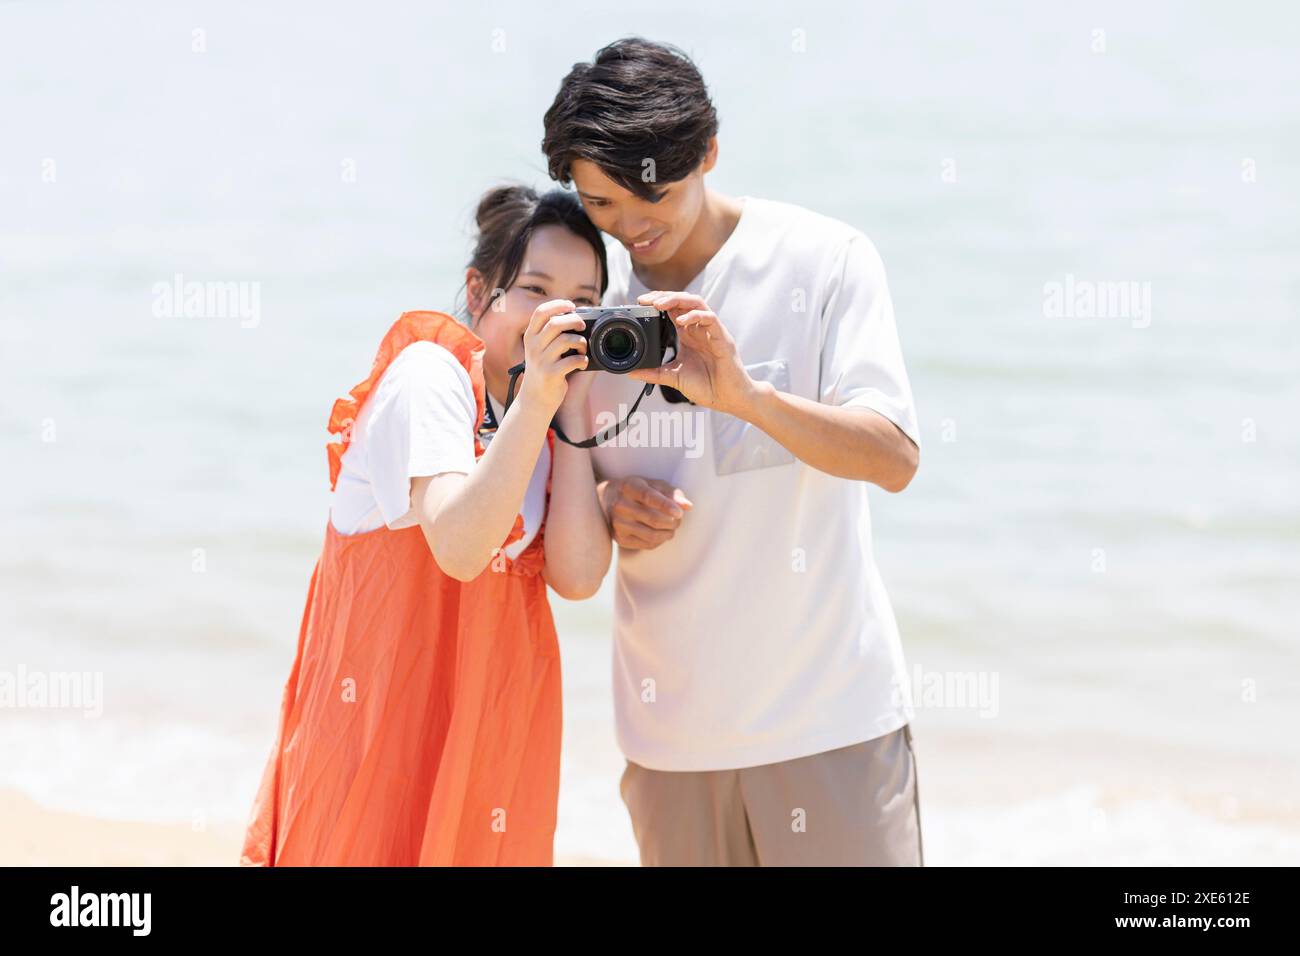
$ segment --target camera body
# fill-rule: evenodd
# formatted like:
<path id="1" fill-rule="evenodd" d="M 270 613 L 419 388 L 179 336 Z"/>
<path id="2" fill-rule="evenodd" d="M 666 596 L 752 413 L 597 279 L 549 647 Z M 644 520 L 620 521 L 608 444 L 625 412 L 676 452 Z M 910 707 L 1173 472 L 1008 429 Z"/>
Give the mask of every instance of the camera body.
<path id="1" fill-rule="evenodd" d="M 667 348 L 676 349 L 676 328 L 667 313 L 648 306 L 627 305 L 608 307 L 579 307 L 574 312 L 584 319 L 584 328 L 581 333 L 588 341 L 588 364 L 585 371 L 603 371 L 621 375 L 636 369 L 657 367 L 663 364 Z"/>

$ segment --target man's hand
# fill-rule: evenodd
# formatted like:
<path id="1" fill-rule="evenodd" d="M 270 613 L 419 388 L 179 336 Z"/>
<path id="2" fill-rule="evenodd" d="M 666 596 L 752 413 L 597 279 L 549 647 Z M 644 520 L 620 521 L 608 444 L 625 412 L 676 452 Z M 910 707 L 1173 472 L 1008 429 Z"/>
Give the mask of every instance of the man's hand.
<path id="1" fill-rule="evenodd" d="M 666 311 L 673 320 L 677 330 L 678 350 L 673 360 L 657 368 L 636 370 L 627 374 L 629 378 L 675 388 L 697 405 L 742 417 L 742 411 L 752 405 L 759 389 L 746 372 L 733 338 L 700 296 L 677 292 L 650 292 L 639 296 L 638 303 Z"/>
<path id="2" fill-rule="evenodd" d="M 609 523 L 614 541 L 621 547 L 629 549 L 653 549 L 672 538 L 684 515 L 693 505 L 683 492 L 660 480 L 637 477 L 630 477 L 602 482 L 597 487 L 602 509 Z"/>

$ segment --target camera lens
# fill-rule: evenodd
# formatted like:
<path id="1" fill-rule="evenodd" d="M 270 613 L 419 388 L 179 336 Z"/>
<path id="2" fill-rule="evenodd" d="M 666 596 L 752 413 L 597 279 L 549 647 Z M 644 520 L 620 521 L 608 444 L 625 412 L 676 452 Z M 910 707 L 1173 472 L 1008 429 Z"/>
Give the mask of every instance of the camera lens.
<path id="1" fill-rule="evenodd" d="M 597 324 L 591 336 L 592 353 L 602 368 L 608 371 L 617 373 L 629 371 L 639 366 L 646 347 L 645 333 L 638 323 L 623 316 L 613 316 Z"/>
<path id="2" fill-rule="evenodd" d="M 635 343 L 631 335 L 624 329 L 614 329 L 603 338 L 602 343 L 606 353 L 610 358 L 616 361 L 623 361 L 634 352 Z"/>

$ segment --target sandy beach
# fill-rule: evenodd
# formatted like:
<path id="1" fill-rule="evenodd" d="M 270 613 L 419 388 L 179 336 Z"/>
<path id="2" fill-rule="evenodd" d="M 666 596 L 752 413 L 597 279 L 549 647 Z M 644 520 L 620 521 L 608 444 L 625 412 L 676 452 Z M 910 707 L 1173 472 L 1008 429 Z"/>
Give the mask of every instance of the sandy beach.
<path id="1" fill-rule="evenodd" d="M 915 734 L 927 865 L 1295 865 L 1300 859 L 1300 770 L 1284 761 L 1192 748 L 1162 747 L 1158 753 L 1121 739 L 1059 733 L 1037 740 L 955 728 L 927 732 L 922 719 Z M 236 866 L 243 827 L 229 822 L 202 826 L 113 820 L 49 809 L 14 789 L 0 791 L 0 865 L 155 866 Z M 556 866 L 636 865 L 633 858 L 609 859 L 563 852 L 561 840 Z M 561 816 L 574 798 L 561 794 Z M 611 779 L 609 800 L 618 799 Z"/>
<path id="2" fill-rule="evenodd" d="M 243 834 L 242 828 L 230 824 L 199 829 L 179 825 L 111 820 L 48 809 L 17 791 L 0 790 L 0 866 L 237 866 Z M 556 859 L 557 866 L 631 865 L 632 861 L 600 860 L 578 856 Z"/>
<path id="3" fill-rule="evenodd" d="M 237 862 L 242 832 L 231 826 L 199 829 L 178 825 L 107 820 L 48 809 L 15 790 L 0 791 L 0 864 L 10 866 L 209 866 L 232 865 Z"/>

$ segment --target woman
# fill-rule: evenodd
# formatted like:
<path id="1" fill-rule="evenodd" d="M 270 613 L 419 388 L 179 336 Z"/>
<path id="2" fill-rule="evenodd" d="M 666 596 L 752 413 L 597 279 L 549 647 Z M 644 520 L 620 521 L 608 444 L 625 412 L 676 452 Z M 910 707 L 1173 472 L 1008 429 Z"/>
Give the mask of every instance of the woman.
<path id="1" fill-rule="evenodd" d="M 488 191 L 477 208 L 478 239 L 466 276 L 467 326 L 439 312 L 407 312 L 387 331 L 369 376 L 334 406 L 328 428 L 340 438 L 328 448 L 333 496 L 323 549 L 312 578 L 294 663 L 284 692 L 278 737 L 254 805 L 241 859 L 244 865 L 551 865 L 558 792 L 561 700 L 558 648 L 545 586 L 572 600 L 592 595 L 609 567 L 611 548 L 587 451 L 553 442 L 552 418 L 570 435 L 584 431 L 580 410 L 592 375 L 568 375 L 586 367 L 586 345 L 574 307 L 598 303 L 607 283 L 603 242 L 571 193 L 513 186 Z M 508 415 L 503 415 L 511 366 L 527 362 Z"/>

